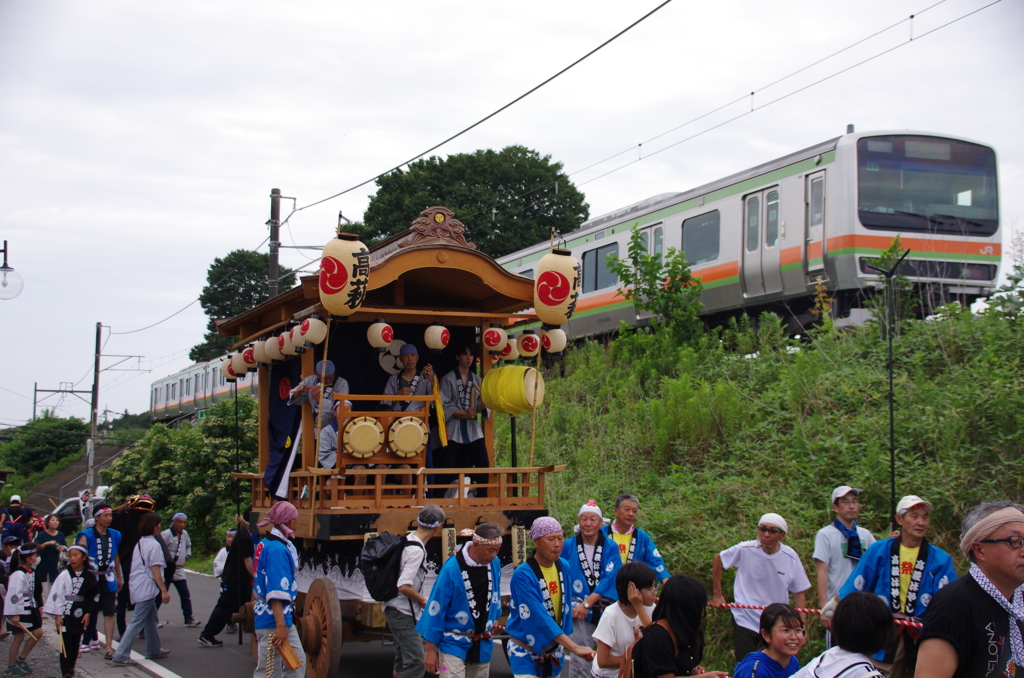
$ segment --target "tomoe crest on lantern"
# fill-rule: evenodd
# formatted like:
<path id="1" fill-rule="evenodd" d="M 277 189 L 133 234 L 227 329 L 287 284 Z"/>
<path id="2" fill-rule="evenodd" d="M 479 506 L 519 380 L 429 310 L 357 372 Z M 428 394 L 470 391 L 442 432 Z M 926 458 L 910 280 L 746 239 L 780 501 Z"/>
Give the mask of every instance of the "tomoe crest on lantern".
<path id="1" fill-rule="evenodd" d="M 506 347 L 500 352 L 501 358 L 507 361 L 512 361 L 517 359 L 520 355 L 516 338 L 508 337 Z"/>
<path id="2" fill-rule="evenodd" d="M 424 336 L 424 342 L 428 348 L 437 351 L 443 350 L 448 344 L 450 340 L 450 333 L 448 329 L 439 323 L 434 323 L 426 329 Z"/>
<path id="3" fill-rule="evenodd" d="M 302 342 L 308 347 L 321 343 L 327 335 L 327 325 L 323 321 L 316 317 L 305 318 L 298 328 L 298 332 Z"/>
<path id="4" fill-rule="evenodd" d="M 227 381 L 234 381 L 238 378 L 232 366 L 232 356 L 230 355 L 224 358 L 221 362 L 220 368 L 223 375 Z"/>
<path id="5" fill-rule="evenodd" d="M 550 353 L 559 353 L 566 347 L 567 341 L 567 337 L 564 331 L 558 328 L 545 329 L 541 341 L 544 349 Z"/>
<path id="6" fill-rule="evenodd" d="M 541 348 L 540 338 L 536 334 L 531 331 L 525 331 L 519 338 L 517 345 L 520 355 L 526 357 L 533 357 L 537 355 Z"/>
<path id="7" fill-rule="evenodd" d="M 394 332 L 392 327 L 387 322 L 379 321 L 370 325 L 367 330 L 367 339 L 372 347 L 383 350 L 387 348 L 394 340 Z"/>
<path id="8" fill-rule="evenodd" d="M 508 339 L 506 331 L 501 327 L 497 325 L 493 325 L 485 331 L 483 335 L 483 342 L 487 351 L 501 353 L 504 349 L 507 343 Z"/>
<path id="9" fill-rule="evenodd" d="M 321 302 L 330 314 L 340 316 L 347 316 L 353 314 L 361 307 L 367 291 L 370 263 L 370 253 L 354 234 L 340 233 L 323 247 L 319 278 L 319 293 Z"/>
<path id="10" fill-rule="evenodd" d="M 534 309 L 541 322 L 550 325 L 560 325 L 572 318 L 580 293 L 581 267 L 577 259 L 572 256 L 569 250 L 554 249 L 538 262 L 534 288 Z"/>

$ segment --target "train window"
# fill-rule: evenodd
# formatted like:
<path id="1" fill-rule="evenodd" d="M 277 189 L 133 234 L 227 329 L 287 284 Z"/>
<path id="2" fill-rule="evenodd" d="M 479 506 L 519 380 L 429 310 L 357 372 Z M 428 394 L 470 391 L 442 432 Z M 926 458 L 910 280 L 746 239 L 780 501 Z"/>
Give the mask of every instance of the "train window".
<path id="1" fill-rule="evenodd" d="M 809 223 L 810 227 L 818 227 L 823 225 L 824 217 L 824 177 L 817 177 L 811 180 L 811 193 Z"/>
<path id="2" fill-rule="evenodd" d="M 753 197 L 747 200 L 746 207 L 746 249 L 748 252 L 757 250 L 759 244 L 760 232 L 760 201 L 758 197 Z"/>
<path id="3" fill-rule="evenodd" d="M 720 241 L 720 213 L 717 209 L 705 214 L 687 219 L 682 224 L 682 241 L 684 254 L 688 262 L 692 265 L 700 264 L 715 260 L 719 257 Z"/>
<path id="4" fill-rule="evenodd" d="M 535 274 L 534 269 L 531 268 L 520 272 L 519 275 L 532 279 L 533 279 Z"/>
<path id="5" fill-rule="evenodd" d="M 653 250 L 652 254 L 660 261 L 663 254 L 664 242 L 664 235 L 662 226 L 654 229 L 653 246 Z"/>
<path id="6" fill-rule="evenodd" d="M 765 220 L 766 228 L 765 243 L 767 247 L 776 247 L 779 237 L 779 195 L 777 191 L 771 191 L 766 196 L 766 211 Z"/>
<path id="7" fill-rule="evenodd" d="M 586 293 L 605 288 L 615 286 L 618 282 L 617 276 L 609 269 L 607 262 L 607 256 L 618 256 L 619 252 L 618 243 L 610 243 L 601 247 L 584 252 L 583 257 L 583 292 Z"/>

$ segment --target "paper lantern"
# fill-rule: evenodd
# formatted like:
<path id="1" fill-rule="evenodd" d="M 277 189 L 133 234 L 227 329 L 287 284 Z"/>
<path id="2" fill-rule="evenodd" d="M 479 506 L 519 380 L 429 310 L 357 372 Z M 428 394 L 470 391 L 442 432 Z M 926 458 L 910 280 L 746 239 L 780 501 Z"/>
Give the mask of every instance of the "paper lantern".
<path id="1" fill-rule="evenodd" d="M 292 339 L 292 332 L 288 330 L 278 336 L 278 346 L 285 359 L 296 356 L 297 352 Z"/>
<path id="2" fill-rule="evenodd" d="M 220 365 L 221 371 L 227 381 L 233 382 L 238 378 L 232 366 L 232 356 L 228 355 L 222 360 Z"/>
<path id="3" fill-rule="evenodd" d="M 230 355 L 232 370 L 237 377 L 240 377 L 246 374 L 248 370 L 241 351 L 239 351 Z"/>
<path id="4" fill-rule="evenodd" d="M 267 342 L 263 340 L 258 340 L 253 345 L 254 356 L 258 365 L 265 366 L 271 364 L 271 359 L 267 352 Z"/>
<path id="5" fill-rule="evenodd" d="M 281 350 L 281 345 L 280 340 L 282 335 L 277 336 L 271 336 L 265 343 L 265 352 L 270 361 L 282 361 L 286 359 Z"/>
<path id="6" fill-rule="evenodd" d="M 541 347 L 540 339 L 533 331 L 525 331 L 519 338 L 517 347 L 520 355 L 524 357 L 533 357 L 537 355 Z"/>
<path id="7" fill-rule="evenodd" d="M 325 338 L 327 334 L 327 324 L 315 316 L 303 320 L 303 322 L 296 328 L 304 346 L 310 348 L 322 342 Z"/>
<path id="8" fill-rule="evenodd" d="M 555 249 L 538 261 L 534 289 L 534 310 L 543 324 L 560 325 L 570 319 L 575 309 L 581 286 L 581 267 L 577 259 L 572 256 L 569 250 Z"/>
<path id="9" fill-rule="evenodd" d="M 554 328 L 544 330 L 541 340 L 544 350 L 550 353 L 559 353 L 566 347 L 567 341 L 567 337 L 564 331 L 558 328 Z"/>
<path id="10" fill-rule="evenodd" d="M 392 327 L 385 322 L 379 321 L 370 325 L 367 330 L 367 339 L 371 346 L 383 352 L 394 340 L 394 332 Z"/>
<path id="11" fill-rule="evenodd" d="M 323 249 L 319 277 L 319 290 L 321 302 L 330 314 L 341 316 L 348 316 L 356 312 L 361 306 L 366 295 L 370 265 L 370 254 L 366 247 L 361 243 L 356 235 L 345 233 L 339 233 L 336 238 L 327 243 Z"/>
<path id="12" fill-rule="evenodd" d="M 501 358 L 507 361 L 512 361 L 517 359 L 520 354 L 518 348 L 516 339 L 511 337 L 507 339 L 507 343 L 504 349 L 500 352 Z"/>
<path id="13" fill-rule="evenodd" d="M 425 345 L 430 349 L 437 351 L 443 350 L 448 344 L 450 340 L 450 333 L 448 329 L 439 323 L 434 323 L 425 331 L 424 338 Z"/>
<path id="14" fill-rule="evenodd" d="M 506 331 L 499 325 L 493 325 L 483 332 L 483 342 L 486 350 L 495 353 L 501 353 L 505 347 L 508 339 Z"/>
<path id="15" fill-rule="evenodd" d="M 240 352 L 246 372 L 256 371 L 257 367 L 257 362 L 253 346 L 249 346 Z"/>

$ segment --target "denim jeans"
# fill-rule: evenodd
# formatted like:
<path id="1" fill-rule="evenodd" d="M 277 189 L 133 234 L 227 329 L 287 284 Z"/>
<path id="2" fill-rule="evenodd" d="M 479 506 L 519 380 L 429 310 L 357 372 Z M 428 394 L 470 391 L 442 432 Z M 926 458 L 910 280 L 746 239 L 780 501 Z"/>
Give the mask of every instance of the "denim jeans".
<path id="1" fill-rule="evenodd" d="M 193 612 L 191 599 L 187 581 L 186 579 L 171 581 L 178 593 L 180 600 L 185 623 L 187 623 L 193 618 Z"/>
<path id="2" fill-rule="evenodd" d="M 160 593 L 154 598 L 136 603 L 134 613 L 122 637 L 114 656 L 115 661 L 129 661 L 133 643 L 141 632 L 145 630 L 146 650 L 145 656 L 149 658 L 154 657 L 161 652 L 161 645 L 157 629 L 157 612 L 156 603 L 160 598 Z"/>

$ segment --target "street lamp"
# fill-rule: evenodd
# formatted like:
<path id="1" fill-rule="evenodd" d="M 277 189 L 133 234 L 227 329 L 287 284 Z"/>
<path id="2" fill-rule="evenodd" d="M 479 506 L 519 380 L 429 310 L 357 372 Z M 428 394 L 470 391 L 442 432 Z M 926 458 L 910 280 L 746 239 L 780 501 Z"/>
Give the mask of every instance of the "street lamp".
<path id="1" fill-rule="evenodd" d="M 5 300 L 9 300 L 18 296 L 22 291 L 24 284 L 22 276 L 8 265 L 7 259 L 8 251 L 8 245 L 6 239 L 2 248 L 3 258 L 3 264 L 0 268 L 0 299 Z"/>

